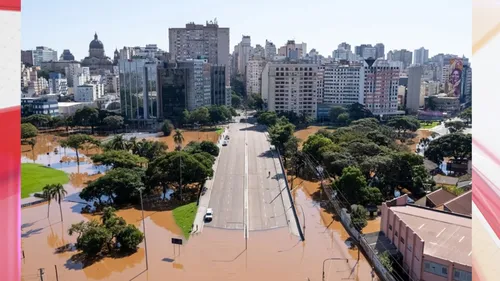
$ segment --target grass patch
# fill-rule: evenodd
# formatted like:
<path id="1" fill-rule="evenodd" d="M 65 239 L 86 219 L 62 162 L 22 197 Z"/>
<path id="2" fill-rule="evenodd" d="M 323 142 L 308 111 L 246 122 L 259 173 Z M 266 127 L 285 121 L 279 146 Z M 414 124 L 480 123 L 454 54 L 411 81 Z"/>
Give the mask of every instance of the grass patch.
<path id="1" fill-rule="evenodd" d="M 220 135 L 224 132 L 224 128 L 218 128 L 216 131 L 217 134 Z"/>
<path id="2" fill-rule="evenodd" d="M 37 192 L 42 191 L 43 187 L 48 184 L 57 184 L 55 183 L 65 184 L 69 181 L 69 177 L 65 172 L 55 169 L 47 167 L 42 165 L 29 163 L 21 163 L 21 198 L 27 198 L 31 194 Z"/>
<path id="3" fill-rule="evenodd" d="M 184 236 L 188 239 L 191 231 L 191 230 L 197 211 L 197 207 L 196 202 L 193 202 L 173 209 L 173 214 L 176 224 L 180 227 L 182 231 Z"/>
<path id="4" fill-rule="evenodd" d="M 422 129 L 430 129 L 439 125 L 441 123 L 439 122 L 436 121 L 432 122 L 424 122 L 426 123 L 422 122 L 420 124 Z"/>

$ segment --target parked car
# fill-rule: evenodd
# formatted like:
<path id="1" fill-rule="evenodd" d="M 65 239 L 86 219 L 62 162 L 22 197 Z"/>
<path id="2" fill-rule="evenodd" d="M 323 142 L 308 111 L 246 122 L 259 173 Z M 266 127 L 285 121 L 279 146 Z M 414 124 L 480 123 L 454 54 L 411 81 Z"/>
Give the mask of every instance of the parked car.
<path id="1" fill-rule="evenodd" d="M 226 142 L 225 140 L 222 144 L 222 146 L 227 146 L 228 144 L 227 140 Z"/>
<path id="2" fill-rule="evenodd" d="M 229 135 L 226 135 L 225 138 L 225 140 L 229 140 L 230 139 Z"/>
<path id="3" fill-rule="evenodd" d="M 213 217 L 213 209 L 211 208 L 207 208 L 207 211 L 204 217 L 204 221 L 207 222 L 208 222 L 212 221 Z"/>

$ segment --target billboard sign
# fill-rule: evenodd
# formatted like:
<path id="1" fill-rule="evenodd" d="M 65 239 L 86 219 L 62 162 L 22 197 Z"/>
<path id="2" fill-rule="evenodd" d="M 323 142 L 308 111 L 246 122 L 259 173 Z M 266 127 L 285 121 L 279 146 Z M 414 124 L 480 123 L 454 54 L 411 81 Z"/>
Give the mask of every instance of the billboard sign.
<path id="1" fill-rule="evenodd" d="M 459 58 L 455 58 L 450 60 L 449 71 L 449 77 L 447 83 L 447 96 L 452 97 L 456 97 L 461 98 L 462 96 L 462 86 L 463 60 Z"/>

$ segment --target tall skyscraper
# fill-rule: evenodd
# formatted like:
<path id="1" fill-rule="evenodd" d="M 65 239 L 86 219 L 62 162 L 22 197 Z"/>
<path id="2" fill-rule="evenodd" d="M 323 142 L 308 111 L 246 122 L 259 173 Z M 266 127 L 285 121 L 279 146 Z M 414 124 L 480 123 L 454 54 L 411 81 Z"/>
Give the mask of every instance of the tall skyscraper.
<path id="1" fill-rule="evenodd" d="M 385 59 L 385 47 L 383 43 L 378 43 L 375 45 L 376 53 L 376 58 L 380 58 Z"/>
<path id="2" fill-rule="evenodd" d="M 423 69 L 422 65 L 414 65 L 408 68 L 408 82 L 406 102 L 406 108 L 411 115 L 417 113 L 420 107 L 421 93 L 421 82 L 423 73 Z"/>
<path id="3" fill-rule="evenodd" d="M 206 22 L 206 25 L 196 24 L 192 22 L 187 24 L 184 28 L 169 28 L 169 51 L 172 59 L 175 60 L 182 61 L 188 59 L 197 59 L 201 57 L 206 58 L 209 63 L 219 65 L 227 65 L 229 57 L 229 28 L 221 28 L 216 21 Z"/>
<path id="4" fill-rule="evenodd" d="M 47 47 L 42 46 L 38 46 L 34 51 L 33 49 L 33 61 L 35 66 L 41 66 L 42 62 L 47 62 L 54 61 L 54 62 L 58 61 L 57 51 L 54 50 Z"/>
<path id="5" fill-rule="evenodd" d="M 342 49 L 340 48 L 347 50 L 347 51 L 351 51 L 351 45 L 345 42 L 342 42 L 342 43 L 338 45 L 338 49 Z"/>
<path id="6" fill-rule="evenodd" d="M 256 59 L 252 59 L 247 62 L 246 75 L 246 80 L 245 78 L 246 86 L 246 91 L 247 95 L 256 94 L 261 94 L 261 86 L 262 72 L 266 64 L 266 61 L 260 58 Z"/>
<path id="7" fill-rule="evenodd" d="M 242 38 L 241 42 L 237 45 L 237 51 L 238 55 L 237 68 L 238 73 L 242 75 L 245 75 L 246 71 L 246 65 L 250 57 L 252 49 L 251 44 L 251 40 L 250 36 L 247 36 L 243 35 Z"/>
<path id="8" fill-rule="evenodd" d="M 277 53 L 276 45 L 273 42 L 266 40 L 265 49 L 265 56 L 266 60 L 273 60 Z"/>
<path id="9" fill-rule="evenodd" d="M 363 57 L 363 52 L 364 48 L 370 48 L 374 47 L 370 44 L 361 44 L 360 46 L 356 46 L 355 49 L 355 54 L 358 56 Z"/>
<path id="10" fill-rule="evenodd" d="M 415 50 L 414 53 L 414 63 L 423 65 L 424 64 L 429 60 L 429 50 L 423 47 L 420 48 Z"/>
<path id="11" fill-rule="evenodd" d="M 382 115 L 394 113 L 397 111 L 398 99 L 399 74 L 400 70 L 399 67 L 393 66 L 389 61 L 383 60 L 378 60 L 371 66 L 365 65 L 364 98 L 364 103 L 367 109 L 369 109 L 372 113 L 377 115 L 381 114 Z"/>

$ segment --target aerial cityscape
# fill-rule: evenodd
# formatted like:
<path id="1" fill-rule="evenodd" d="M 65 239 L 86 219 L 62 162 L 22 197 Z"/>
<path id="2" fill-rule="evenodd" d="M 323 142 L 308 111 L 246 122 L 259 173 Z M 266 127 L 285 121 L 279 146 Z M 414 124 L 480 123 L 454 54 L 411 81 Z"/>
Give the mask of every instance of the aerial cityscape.
<path id="1" fill-rule="evenodd" d="M 86 57 L 76 57 L 70 49 L 55 50 L 50 46 L 34 46 L 21 50 L 22 280 L 298 280 L 472 281 L 472 63 L 466 55 L 427 49 L 424 41 L 418 49 L 388 49 L 383 41 L 353 45 L 349 42 L 332 42 L 331 53 L 321 53 L 304 41 L 293 38 L 278 43 L 271 38 L 256 43 L 248 33 L 231 39 L 230 27 L 215 19 L 194 23 L 188 16 L 184 26 L 168 27 L 168 51 L 153 42 L 144 46 L 109 47 L 99 30 L 78 36 L 89 39 Z"/>

